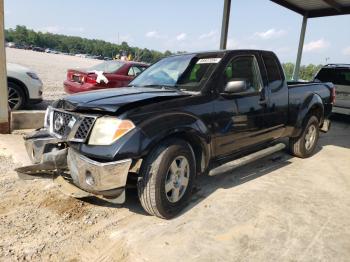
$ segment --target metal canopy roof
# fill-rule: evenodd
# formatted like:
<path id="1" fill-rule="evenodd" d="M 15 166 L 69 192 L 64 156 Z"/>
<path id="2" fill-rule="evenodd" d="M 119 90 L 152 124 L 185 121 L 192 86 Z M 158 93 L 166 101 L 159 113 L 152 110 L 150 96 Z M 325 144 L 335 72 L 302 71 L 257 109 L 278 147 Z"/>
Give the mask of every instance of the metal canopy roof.
<path id="1" fill-rule="evenodd" d="M 273 2 L 296 12 L 300 14 L 309 18 L 321 17 L 330 16 L 350 14 L 350 0 L 270 0 Z"/>

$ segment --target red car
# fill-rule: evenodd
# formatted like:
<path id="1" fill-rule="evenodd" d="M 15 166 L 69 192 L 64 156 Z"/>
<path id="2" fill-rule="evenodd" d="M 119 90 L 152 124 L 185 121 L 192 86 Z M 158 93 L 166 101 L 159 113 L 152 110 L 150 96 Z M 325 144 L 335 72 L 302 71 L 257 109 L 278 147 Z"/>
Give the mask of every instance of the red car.
<path id="1" fill-rule="evenodd" d="M 112 60 L 114 61 L 107 61 L 87 69 L 83 70 L 79 70 L 69 69 L 67 72 L 67 78 L 64 82 L 64 86 L 65 92 L 70 94 L 74 93 L 100 89 L 122 87 L 127 86 L 130 81 L 136 76 L 146 69 L 149 66 L 146 64 L 136 62 L 128 61 Z"/>

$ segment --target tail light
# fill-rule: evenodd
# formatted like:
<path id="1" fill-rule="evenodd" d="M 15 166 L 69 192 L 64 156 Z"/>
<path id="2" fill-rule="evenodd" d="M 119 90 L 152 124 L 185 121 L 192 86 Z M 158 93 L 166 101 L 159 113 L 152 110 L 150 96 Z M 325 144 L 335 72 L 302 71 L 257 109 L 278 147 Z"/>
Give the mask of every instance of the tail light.
<path id="1" fill-rule="evenodd" d="M 96 75 L 92 74 L 93 75 L 88 75 L 83 78 L 82 81 L 83 82 L 92 84 L 96 84 L 97 83 L 96 80 Z"/>
<path id="2" fill-rule="evenodd" d="M 331 89 L 331 104 L 335 104 L 336 98 L 336 89 L 334 85 Z"/>

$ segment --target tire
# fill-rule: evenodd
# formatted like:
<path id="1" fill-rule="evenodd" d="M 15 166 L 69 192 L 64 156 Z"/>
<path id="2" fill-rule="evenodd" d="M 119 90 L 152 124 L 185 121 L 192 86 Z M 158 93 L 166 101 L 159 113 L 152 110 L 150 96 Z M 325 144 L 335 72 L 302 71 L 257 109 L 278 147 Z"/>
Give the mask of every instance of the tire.
<path id="1" fill-rule="evenodd" d="M 299 137 L 289 139 L 289 145 L 292 156 L 293 155 L 300 158 L 307 158 L 311 156 L 316 148 L 319 137 L 319 121 L 317 117 L 315 116 L 311 116 L 308 120 L 302 133 Z"/>
<path id="2" fill-rule="evenodd" d="M 161 144 L 150 153 L 143 163 L 141 169 L 141 176 L 138 181 L 138 195 L 142 206 L 147 213 L 162 218 L 169 219 L 175 216 L 187 205 L 190 198 L 191 198 L 194 179 L 196 173 L 195 158 L 192 148 L 187 142 L 179 139 L 169 139 Z"/>
<path id="3" fill-rule="evenodd" d="M 12 111 L 21 109 L 25 106 L 26 102 L 26 97 L 21 87 L 20 87 L 16 84 L 12 82 L 8 82 L 8 102 L 10 107 Z"/>

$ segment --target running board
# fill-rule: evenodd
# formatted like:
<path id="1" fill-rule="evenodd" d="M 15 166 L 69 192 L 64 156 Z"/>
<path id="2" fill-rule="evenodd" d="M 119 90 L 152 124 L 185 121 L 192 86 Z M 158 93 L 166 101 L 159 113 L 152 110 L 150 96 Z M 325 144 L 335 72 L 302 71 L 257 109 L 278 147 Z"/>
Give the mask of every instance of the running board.
<path id="1" fill-rule="evenodd" d="M 280 143 L 270 147 L 251 154 L 235 160 L 231 161 L 213 169 L 209 171 L 209 176 L 213 176 L 228 172 L 236 168 L 247 164 L 255 161 L 282 150 L 285 149 L 286 145 L 282 143 Z"/>

